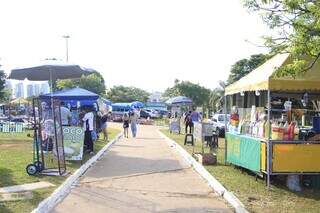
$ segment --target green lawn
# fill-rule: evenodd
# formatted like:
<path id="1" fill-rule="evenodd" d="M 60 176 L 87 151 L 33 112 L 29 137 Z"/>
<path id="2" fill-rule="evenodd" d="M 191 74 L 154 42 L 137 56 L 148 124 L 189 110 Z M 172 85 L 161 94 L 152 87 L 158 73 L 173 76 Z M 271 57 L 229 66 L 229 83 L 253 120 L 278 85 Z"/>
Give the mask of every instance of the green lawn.
<path id="1" fill-rule="evenodd" d="M 9 212 L 29 212 L 37 206 L 39 202 L 40 202 L 51 194 L 67 177 L 53 177 L 37 175 L 38 176 L 29 176 L 25 171 L 26 165 L 32 162 L 32 138 L 26 136 L 28 133 L 32 134 L 32 131 L 24 133 L 0 133 L 0 187 L 43 181 L 47 181 L 56 185 L 56 187 L 47 188 L 33 191 L 33 198 L 30 200 L 18 201 L 4 202 L 0 202 L 0 213 Z M 72 173 L 81 166 L 81 162 L 73 161 L 67 161 L 67 171 Z M 96 154 L 108 142 L 101 140 L 95 142 L 94 150 Z M 109 138 L 112 139 L 121 131 L 109 128 Z M 83 163 L 89 159 L 89 155 L 85 155 Z"/>
<path id="2" fill-rule="evenodd" d="M 267 189 L 264 180 L 260 179 L 256 180 L 254 176 L 246 171 L 232 166 L 224 166 L 224 138 L 219 138 L 219 148 L 217 152 L 218 164 L 214 166 L 206 166 L 206 169 L 231 192 L 235 194 L 235 196 L 239 198 L 249 212 L 316 212 L 320 212 L 320 190 L 305 190 L 299 193 L 295 193 L 288 190 L 284 184 L 273 185 L 270 191 Z M 185 148 L 190 153 L 192 153 L 192 146 L 183 146 L 184 139 L 184 135 L 170 134 L 168 130 L 163 129 L 162 132 Z M 195 147 L 196 152 L 201 151 L 201 146 L 198 142 Z M 209 151 L 206 147 L 205 151 Z"/>

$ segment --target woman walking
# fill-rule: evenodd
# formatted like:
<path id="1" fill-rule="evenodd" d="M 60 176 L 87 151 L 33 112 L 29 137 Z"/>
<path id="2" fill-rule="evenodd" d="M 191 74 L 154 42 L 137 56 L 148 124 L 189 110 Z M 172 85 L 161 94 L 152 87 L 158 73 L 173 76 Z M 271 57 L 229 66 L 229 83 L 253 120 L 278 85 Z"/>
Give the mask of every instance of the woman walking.
<path id="1" fill-rule="evenodd" d="M 130 114 L 130 119 L 131 131 L 134 138 L 135 138 L 137 134 L 137 130 L 138 116 L 137 112 L 134 109 Z"/>
<path id="2" fill-rule="evenodd" d="M 128 134 L 129 122 L 129 117 L 127 113 L 125 113 L 123 117 L 123 125 L 124 133 L 124 137 L 128 138 Z"/>

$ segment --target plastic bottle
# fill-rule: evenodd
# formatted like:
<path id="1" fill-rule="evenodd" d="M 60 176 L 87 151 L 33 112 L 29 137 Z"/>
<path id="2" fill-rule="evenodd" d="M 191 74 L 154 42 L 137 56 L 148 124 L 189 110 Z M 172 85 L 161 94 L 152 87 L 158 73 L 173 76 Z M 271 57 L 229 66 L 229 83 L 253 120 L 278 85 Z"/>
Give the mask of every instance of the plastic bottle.
<path id="1" fill-rule="evenodd" d="M 278 140 L 283 140 L 284 134 L 284 127 L 282 123 L 280 123 L 279 127 Z"/>
<path id="2" fill-rule="evenodd" d="M 266 121 L 264 125 L 264 138 L 269 139 L 269 133 L 270 129 L 269 128 L 270 124 L 271 123 Z"/>
<path id="3" fill-rule="evenodd" d="M 286 122 L 283 127 L 283 140 L 287 141 L 288 139 L 289 141 L 289 127 L 288 122 Z"/>
<path id="4" fill-rule="evenodd" d="M 259 127 L 259 131 L 258 136 L 261 138 L 263 138 L 265 134 L 265 125 L 266 121 L 261 121 Z"/>
<path id="5" fill-rule="evenodd" d="M 294 140 L 295 136 L 295 122 L 291 122 L 289 126 L 288 135 L 288 140 Z"/>
<path id="6" fill-rule="evenodd" d="M 277 123 L 275 121 L 272 125 L 272 138 L 271 136 L 272 140 L 278 140 L 279 132 L 279 127 Z"/>

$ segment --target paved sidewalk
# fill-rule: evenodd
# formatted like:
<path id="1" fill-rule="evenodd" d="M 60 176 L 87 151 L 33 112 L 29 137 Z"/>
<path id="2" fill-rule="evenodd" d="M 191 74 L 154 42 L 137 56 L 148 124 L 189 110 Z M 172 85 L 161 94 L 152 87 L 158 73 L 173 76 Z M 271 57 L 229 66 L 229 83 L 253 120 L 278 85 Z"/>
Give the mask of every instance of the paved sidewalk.
<path id="1" fill-rule="evenodd" d="M 67 212 L 78 213 L 89 212 L 93 213 L 102 212 L 124 212 L 128 213 L 133 212 L 208 212 L 232 212 L 221 198 L 212 192 L 212 190 L 206 183 L 193 169 L 188 166 L 178 154 L 171 150 L 167 143 L 157 132 L 156 127 L 150 126 L 139 126 L 139 129 L 137 138 L 122 139 L 113 146 L 102 159 L 86 172 L 84 176 L 65 199 L 61 203 L 57 205 L 53 212 L 58 213 Z"/>

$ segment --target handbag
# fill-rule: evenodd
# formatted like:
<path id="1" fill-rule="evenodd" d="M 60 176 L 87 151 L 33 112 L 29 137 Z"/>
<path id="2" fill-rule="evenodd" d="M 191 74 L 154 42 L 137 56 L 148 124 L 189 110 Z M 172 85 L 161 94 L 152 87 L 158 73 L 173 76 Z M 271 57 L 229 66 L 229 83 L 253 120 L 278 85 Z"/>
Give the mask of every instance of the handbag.
<path id="1" fill-rule="evenodd" d="M 95 130 L 92 130 L 91 133 L 92 141 L 95 142 L 96 141 L 98 137 L 97 138 L 97 134 Z"/>

